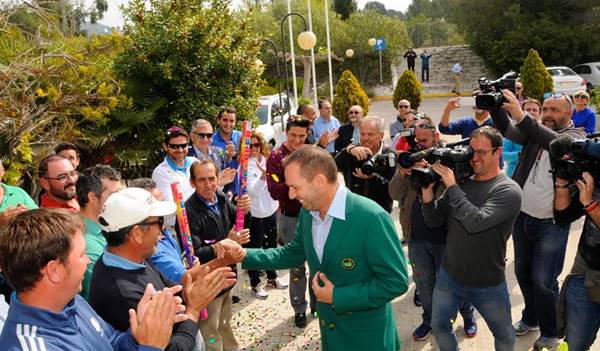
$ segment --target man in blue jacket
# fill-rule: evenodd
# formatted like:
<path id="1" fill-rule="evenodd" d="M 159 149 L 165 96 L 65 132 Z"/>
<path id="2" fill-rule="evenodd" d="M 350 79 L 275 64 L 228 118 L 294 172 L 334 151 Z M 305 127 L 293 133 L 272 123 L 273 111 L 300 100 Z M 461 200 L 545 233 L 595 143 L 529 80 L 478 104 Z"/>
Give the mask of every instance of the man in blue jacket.
<path id="1" fill-rule="evenodd" d="M 15 218 L 0 239 L 0 267 L 15 290 L 12 297 L 7 319 L 0 337 L 0 344 L 5 351 L 28 350 L 102 350 L 142 350 L 147 351 L 164 349 L 169 341 L 173 324 L 182 319 L 175 314 L 182 309 L 173 295 L 182 287 L 162 291 L 152 295 L 154 289 L 149 284 L 136 310 L 129 310 L 130 328 L 127 332 L 117 332 L 96 313 L 78 293 L 82 287 L 83 276 L 89 261 L 85 253 L 84 226 L 80 218 L 73 214 L 61 210 L 39 209 L 26 212 Z"/>

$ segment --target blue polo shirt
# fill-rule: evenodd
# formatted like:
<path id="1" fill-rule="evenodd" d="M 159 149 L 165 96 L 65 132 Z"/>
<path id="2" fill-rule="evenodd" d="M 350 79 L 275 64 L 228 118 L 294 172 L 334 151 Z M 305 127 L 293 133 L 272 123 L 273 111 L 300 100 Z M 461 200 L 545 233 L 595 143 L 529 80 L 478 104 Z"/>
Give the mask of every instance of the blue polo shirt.
<path id="1" fill-rule="evenodd" d="M 155 253 L 149 258 L 155 265 L 161 273 L 174 282 L 180 282 L 185 274 L 186 270 L 182 260 L 180 247 L 175 238 L 171 235 L 169 231 L 165 229 L 162 233 L 161 237 L 157 243 Z"/>
<path id="2" fill-rule="evenodd" d="M 222 148 L 222 149 L 226 151 L 227 141 L 223 139 L 221 135 L 220 130 L 217 130 L 215 134 L 213 135 L 212 140 L 212 145 Z M 235 147 L 236 153 L 238 152 L 242 135 L 241 131 L 232 130 L 231 140 Z M 236 169 L 239 165 L 238 160 L 230 160 L 227 167 L 234 168 Z"/>
<path id="3" fill-rule="evenodd" d="M 338 120 L 334 115 L 330 117 L 329 122 L 320 116 L 315 119 L 313 126 L 314 128 L 315 139 L 318 141 L 323 134 L 328 131 L 333 131 L 338 130 L 340 126 L 340 122 Z M 335 151 L 334 146 L 334 140 L 328 144 L 326 149 L 329 153 L 333 153 Z"/>

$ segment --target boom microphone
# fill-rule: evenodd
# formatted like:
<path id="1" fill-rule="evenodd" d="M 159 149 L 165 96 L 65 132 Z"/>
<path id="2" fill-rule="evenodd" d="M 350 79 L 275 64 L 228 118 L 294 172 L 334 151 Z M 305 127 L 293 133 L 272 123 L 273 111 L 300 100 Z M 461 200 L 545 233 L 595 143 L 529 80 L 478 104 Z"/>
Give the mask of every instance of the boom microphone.
<path id="1" fill-rule="evenodd" d="M 561 158 L 565 155 L 569 153 L 573 150 L 573 143 L 574 139 L 567 135 L 561 135 L 550 142 L 549 147 L 551 156 L 555 158 Z"/>

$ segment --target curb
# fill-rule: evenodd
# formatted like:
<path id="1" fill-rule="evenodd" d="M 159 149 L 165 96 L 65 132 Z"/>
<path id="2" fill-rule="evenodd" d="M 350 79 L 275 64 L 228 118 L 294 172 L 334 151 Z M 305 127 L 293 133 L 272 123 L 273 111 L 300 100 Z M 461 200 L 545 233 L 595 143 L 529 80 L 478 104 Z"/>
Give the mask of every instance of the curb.
<path id="1" fill-rule="evenodd" d="M 443 92 L 445 93 L 423 93 L 422 96 L 424 98 L 429 98 L 448 97 L 452 97 L 456 96 L 456 94 L 448 92 L 449 93 Z M 371 101 L 384 101 L 393 100 L 393 96 L 389 95 L 384 95 L 386 96 L 376 96 L 371 98 Z M 472 91 L 464 91 L 460 93 L 460 96 L 464 96 L 466 97 L 471 96 Z"/>

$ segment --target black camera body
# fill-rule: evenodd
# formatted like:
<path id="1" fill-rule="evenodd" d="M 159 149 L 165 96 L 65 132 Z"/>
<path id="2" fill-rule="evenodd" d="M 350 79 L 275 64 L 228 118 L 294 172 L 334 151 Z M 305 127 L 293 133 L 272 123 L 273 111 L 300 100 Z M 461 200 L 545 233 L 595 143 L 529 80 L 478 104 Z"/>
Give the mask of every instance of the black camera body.
<path id="1" fill-rule="evenodd" d="M 550 144 L 550 151 L 553 159 L 551 172 L 557 177 L 573 182 L 582 179 L 583 172 L 587 172 L 591 174 L 595 183 L 600 184 L 600 133 L 590 134 L 587 138 L 573 139 L 567 136 L 562 136 L 554 140 Z"/>
<path id="2" fill-rule="evenodd" d="M 395 168 L 396 162 L 396 156 L 392 151 L 387 153 L 375 155 L 363 161 L 360 165 L 361 172 L 365 175 L 369 176 L 375 173 L 382 175 L 386 173 L 387 170 L 391 168 Z"/>
<path id="3" fill-rule="evenodd" d="M 485 77 L 478 78 L 479 89 L 481 90 L 482 94 L 475 96 L 475 102 L 477 109 L 492 111 L 500 109 L 503 103 L 508 101 L 503 96 L 501 91 L 505 89 L 515 92 L 515 86 L 518 76 L 516 72 L 510 71 L 495 81 L 491 81 Z"/>

